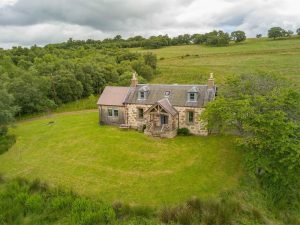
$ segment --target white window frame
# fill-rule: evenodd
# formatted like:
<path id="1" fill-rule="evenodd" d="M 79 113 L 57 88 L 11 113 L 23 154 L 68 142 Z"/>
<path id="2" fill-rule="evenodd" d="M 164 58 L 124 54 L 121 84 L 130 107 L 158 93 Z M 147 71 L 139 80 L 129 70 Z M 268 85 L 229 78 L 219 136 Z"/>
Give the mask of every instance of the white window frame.
<path id="1" fill-rule="evenodd" d="M 139 91 L 138 94 L 138 100 L 145 100 L 146 98 L 146 92 L 144 91 Z M 142 96 L 143 94 L 143 98 Z"/>
<path id="2" fill-rule="evenodd" d="M 186 114 L 187 112 L 186 119 L 187 117 L 187 122 L 186 120 L 187 124 L 194 124 L 195 120 L 195 112 L 193 111 L 187 111 Z M 192 117 L 192 121 L 190 121 L 190 116 L 191 112 L 193 116 Z"/>
<path id="3" fill-rule="evenodd" d="M 197 102 L 197 93 L 193 92 L 189 92 L 191 93 L 188 93 L 188 102 Z M 194 99 L 191 99 L 191 96 L 193 93 Z"/>
<path id="4" fill-rule="evenodd" d="M 119 110 L 114 108 L 108 108 L 108 117 L 112 117 L 116 118 L 119 117 Z M 111 111 L 111 116 L 109 112 Z"/>

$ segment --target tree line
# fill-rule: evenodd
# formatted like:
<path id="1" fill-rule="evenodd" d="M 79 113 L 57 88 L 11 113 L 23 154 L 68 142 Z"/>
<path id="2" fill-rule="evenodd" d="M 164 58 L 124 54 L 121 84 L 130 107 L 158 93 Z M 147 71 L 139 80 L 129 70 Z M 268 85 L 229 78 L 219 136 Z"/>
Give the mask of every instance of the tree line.
<path id="1" fill-rule="evenodd" d="M 51 45 L 57 48 L 78 48 L 84 46 L 85 49 L 94 48 L 100 49 L 109 47 L 128 48 L 134 48 L 141 47 L 147 49 L 156 49 L 168 46 L 189 45 L 195 44 L 196 45 L 198 44 L 217 47 L 220 46 L 228 46 L 232 42 L 236 43 L 245 41 L 247 37 L 245 31 L 237 30 L 230 33 L 219 30 L 214 30 L 207 33 L 202 34 L 198 33 L 192 34 L 181 34 L 174 37 L 170 37 L 166 34 L 167 35 L 150 36 L 148 39 L 140 35 L 124 39 L 121 35 L 117 35 L 113 38 L 108 38 L 101 40 L 94 40 L 90 39 L 84 40 L 74 40 L 71 38 L 67 41 L 62 43 Z M 268 30 L 268 37 L 275 39 L 281 37 L 288 37 L 293 36 L 294 32 L 290 30 L 285 30 L 279 27 L 273 27 Z M 300 35 L 300 27 L 296 31 L 296 35 Z M 263 34 L 257 34 L 255 38 L 261 38 Z"/>
<path id="2" fill-rule="evenodd" d="M 132 53 L 125 49 L 110 48 L 101 50 L 80 48 L 75 51 L 71 48 L 67 49 L 56 48 L 54 45 L 43 47 L 32 46 L 31 48 L 14 47 L 9 50 L 0 50 L 0 136 L 4 136 L 7 131 L 7 125 L 13 120 L 15 115 L 22 115 L 49 111 L 62 104 L 66 103 L 90 96 L 92 94 L 99 94 L 106 85 L 119 85 L 128 86 L 132 75 L 132 71 L 136 71 L 139 75 L 140 82 L 145 82 L 151 79 L 156 70 L 156 55 L 149 53 L 142 54 L 136 53 Z"/>
<path id="3" fill-rule="evenodd" d="M 280 27 L 273 27 L 268 30 L 268 36 L 269 38 L 273 38 L 275 40 L 277 38 L 291 37 L 294 33 L 292 30 L 286 30 Z M 299 27 L 296 31 L 296 34 L 300 36 L 300 29 Z"/>
<path id="4" fill-rule="evenodd" d="M 121 35 L 117 35 L 113 38 L 107 38 L 103 40 L 94 40 L 90 39 L 86 40 L 74 40 L 71 38 L 66 42 L 55 44 L 56 48 L 68 48 L 72 47 L 75 48 L 83 46 L 87 49 L 90 48 L 96 48 L 100 49 L 108 47 L 130 48 L 141 47 L 147 49 L 155 49 L 168 46 L 186 45 L 195 44 L 204 44 L 210 46 L 224 46 L 229 45 L 230 41 L 239 42 L 246 40 L 246 35 L 244 31 L 235 31 L 230 34 L 221 30 L 214 30 L 214 31 L 203 34 L 196 33 L 192 35 L 188 34 L 181 34 L 175 37 L 170 37 L 167 35 L 150 36 L 149 38 L 146 38 L 139 35 L 139 36 L 130 37 L 124 40 Z"/>

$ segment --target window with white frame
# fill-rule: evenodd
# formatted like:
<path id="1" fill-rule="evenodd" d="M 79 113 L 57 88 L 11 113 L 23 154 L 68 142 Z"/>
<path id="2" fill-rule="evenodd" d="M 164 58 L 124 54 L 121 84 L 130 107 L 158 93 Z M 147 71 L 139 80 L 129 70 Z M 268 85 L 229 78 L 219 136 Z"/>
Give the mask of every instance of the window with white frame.
<path id="1" fill-rule="evenodd" d="M 144 87 L 143 85 L 140 89 L 139 87 L 138 96 L 138 100 L 146 100 L 147 97 L 149 93 L 149 88 L 146 84 Z"/>
<path id="2" fill-rule="evenodd" d="M 192 111 L 188 111 L 187 114 L 187 123 L 189 124 L 193 124 L 194 122 L 194 112 Z"/>
<path id="3" fill-rule="evenodd" d="M 118 110 L 116 109 L 109 108 L 108 111 L 108 116 L 111 117 L 118 117 L 119 115 Z"/>
<path id="4" fill-rule="evenodd" d="M 147 99 L 146 98 L 146 93 L 143 91 L 139 91 L 138 95 L 138 99 L 141 100 Z"/>
<path id="5" fill-rule="evenodd" d="M 196 102 L 197 100 L 197 93 L 193 92 L 189 92 L 191 93 L 188 93 L 188 101 L 191 102 Z"/>

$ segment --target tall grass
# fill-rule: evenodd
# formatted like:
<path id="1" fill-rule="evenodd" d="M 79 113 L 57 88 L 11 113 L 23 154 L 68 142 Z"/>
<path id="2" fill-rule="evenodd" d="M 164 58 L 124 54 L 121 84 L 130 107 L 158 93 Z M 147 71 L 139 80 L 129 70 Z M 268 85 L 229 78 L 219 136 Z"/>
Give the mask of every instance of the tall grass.
<path id="1" fill-rule="evenodd" d="M 31 224 L 62 224 L 84 224 L 88 225 L 97 224 L 112 224 L 116 222 L 116 218 L 114 210 L 109 204 L 99 201 L 93 201 L 93 200 L 78 196 L 70 192 L 63 191 L 59 189 L 49 189 L 48 185 L 36 180 L 30 182 L 21 178 L 16 179 L 4 183 L 0 193 L 0 224 L 25 224 L 25 222 Z"/>
<path id="2" fill-rule="evenodd" d="M 265 213 L 254 207 L 247 207 L 243 201 L 238 201 L 230 195 L 226 194 L 214 199 L 201 199 L 194 197 L 181 204 L 166 206 L 162 208 L 157 208 L 138 205 L 130 205 L 117 201 L 111 204 L 96 199 L 92 199 L 78 195 L 72 192 L 63 190 L 59 188 L 51 188 L 46 184 L 37 180 L 29 181 L 21 178 L 17 178 L 13 180 L 4 180 L 0 174 L 0 207 L 0 224 L 78 224 L 83 225 L 106 224 L 129 224 L 133 225 L 148 224 L 161 224 L 194 225 L 198 224 L 205 225 L 221 225 L 250 224 L 271 224 L 265 217 Z M 299 220 L 295 217 L 287 214 L 285 222 L 292 225 L 299 224 Z"/>
<path id="3" fill-rule="evenodd" d="M 174 207 L 167 207 L 163 208 L 160 214 L 160 218 L 162 222 L 167 223 L 177 223 L 185 225 L 196 224 L 210 225 L 212 224 L 216 225 L 233 224 L 236 218 L 240 217 L 242 212 L 241 208 L 239 204 L 231 201 L 217 200 L 208 200 L 202 201 L 198 198 L 189 199 L 185 204 Z"/>

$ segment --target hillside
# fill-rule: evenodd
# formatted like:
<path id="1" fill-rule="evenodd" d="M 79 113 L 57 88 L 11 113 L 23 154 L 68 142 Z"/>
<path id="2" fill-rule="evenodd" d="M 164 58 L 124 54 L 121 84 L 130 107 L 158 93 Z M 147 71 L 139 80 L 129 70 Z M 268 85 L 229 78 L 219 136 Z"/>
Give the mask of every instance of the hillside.
<path id="1" fill-rule="evenodd" d="M 150 51 L 157 54 L 158 62 L 158 68 L 160 72 L 151 82 L 154 83 L 195 83 L 206 82 L 208 74 L 213 72 L 217 82 L 221 82 L 229 75 L 245 73 L 269 73 L 278 74 L 288 78 L 300 85 L 300 38 L 293 38 L 285 40 L 274 40 L 264 38 L 260 39 L 248 39 L 244 43 L 236 44 L 232 44 L 227 47 L 209 47 L 202 45 L 173 46 Z M 143 52 L 147 52 L 150 50 L 134 49 L 132 51 Z"/>
<path id="2" fill-rule="evenodd" d="M 68 203 L 69 197 L 64 192 L 72 191 L 82 201 L 106 202 L 113 207 L 115 203 L 128 204 L 132 207 L 152 207 L 156 213 L 149 216 L 146 208 L 140 208 L 138 212 L 131 212 L 129 208 L 121 209 L 132 216 L 142 218 L 152 217 L 149 223 L 137 221 L 131 224 L 158 224 L 158 221 L 164 221 L 160 213 L 172 214 L 176 210 L 188 217 L 190 212 L 185 211 L 186 201 L 196 196 L 203 201 L 199 215 L 214 218 L 232 216 L 228 223 L 206 221 L 202 224 L 295 224 L 299 224 L 300 219 L 294 204 L 289 209 L 276 207 L 267 192 L 261 189 L 259 183 L 244 170 L 244 154 L 236 148 L 235 137 L 218 135 L 206 137 L 187 136 L 170 139 L 162 139 L 150 138 L 136 131 L 122 131 L 115 127 L 98 125 L 98 113 L 96 109 L 97 92 L 92 91 L 90 97 L 58 103 L 57 108 L 38 111 L 32 110 L 35 114 L 20 114 L 19 120 L 10 128 L 9 133 L 16 136 L 16 143 L 6 152 L 0 155 L 0 199 L 13 198 L 9 206 L 6 202 L 0 205 L 0 211 L 13 213 L 4 215 L 14 221 L 14 214 L 25 220 L 36 222 L 26 214 L 28 210 L 23 198 L 19 196 L 18 188 L 25 191 L 28 199 L 37 198 L 37 194 L 22 186 L 38 186 L 34 180 L 38 179 L 50 186 L 49 198 L 41 192 L 44 199 L 39 201 L 50 201 L 55 194 L 66 195 L 56 202 L 57 211 L 77 208 L 89 217 L 94 208 L 87 206 L 87 211 L 82 210 L 80 205 Z M 152 50 L 138 48 L 130 49 L 108 49 L 104 50 L 92 49 L 86 51 L 70 49 L 56 51 L 65 54 L 72 54 L 72 72 L 80 78 L 84 74 L 95 78 L 95 84 L 99 84 L 102 88 L 106 85 L 127 85 L 131 77 L 132 65 L 139 61 L 144 65 L 142 54 L 137 54 L 138 60 L 127 59 L 131 52 L 145 53 L 151 51 L 157 55 L 157 69 L 153 69 L 154 76 L 150 81 L 139 76 L 140 82 L 161 83 L 206 83 L 210 72 L 215 73 L 216 83 L 220 84 L 230 75 L 248 73 L 269 73 L 281 75 L 287 78 L 293 83 L 300 85 L 300 37 L 274 41 L 263 39 L 249 39 L 244 43 L 231 45 L 227 47 L 211 47 L 196 45 L 175 46 Z M 43 64 L 30 66 L 35 70 L 28 69 L 26 73 L 35 72 L 32 76 L 40 77 L 44 64 L 53 67 L 57 77 L 64 76 L 62 72 L 67 71 L 68 67 L 62 69 L 60 65 L 68 65 L 68 58 L 63 58 L 50 48 L 46 49 L 41 48 Z M 24 70 L 16 67 L 15 62 L 7 60 L 2 62 L 10 77 L 14 82 L 15 76 L 22 78 Z M 30 88 L 24 77 L 27 89 L 16 88 L 11 89 L 21 96 Z M 114 74 L 115 81 L 103 82 L 103 73 L 109 77 Z M 82 73 L 77 74 L 77 62 L 82 62 Z M 45 69 L 45 77 L 51 81 L 50 70 Z M 13 201 L 18 202 L 18 211 L 14 211 Z M 42 203 L 34 213 L 39 217 Z M 48 210 L 52 212 L 53 205 L 47 203 Z M 52 219 L 47 210 L 43 216 Z M 64 215 L 58 214 L 57 218 L 64 220 Z M 30 96 L 24 106 L 34 98 Z M 162 207 L 170 207 L 166 213 Z M 62 97 L 64 92 L 65 88 L 61 88 Z M 118 209 L 114 209 L 114 213 L 118 214 Z M 35 221 L 44 221 L 42 217 Z M 51 52 L 52 56 L 47 55 L 47 51 Z M 94 63 L 89 65 L 92 58 Z M 64 191 L 57 191 L 57 187 Z M 36 95 L 40 94 L 37 88 Z M 26 183 L 23 179 L 31 181 Z"/>
<path id="3" fill-rule="evenodd" d="M 194 195 L 203 197 L 216 196 L 221 192 L 236 187 L 241 173 L 240 164 L 240 154 L 232 150 L 232 138 L 226 137 L 180 137 L 173 139 L 153 139 L 135 131 L 122 131 L 114 127 L 98 125 L 98 112 L 86 112 L 60 114 L 35 120 L 20 122 L 12 132 L 17 136 L 17 143 L 5 154 L 0 156 L 0 172 L 11 178 L 18 176 L 30 179 L 38 178 L 53 186 L 60 186 L 91 197 L 99 196 L 103 199 L 111 202 L 117 200 L 137 204 L 159 205 L 163 203 L 178 203 L 185 200 Z M 47 124 L 52 120 L 55 124 Z"/>

